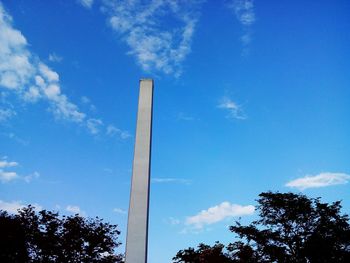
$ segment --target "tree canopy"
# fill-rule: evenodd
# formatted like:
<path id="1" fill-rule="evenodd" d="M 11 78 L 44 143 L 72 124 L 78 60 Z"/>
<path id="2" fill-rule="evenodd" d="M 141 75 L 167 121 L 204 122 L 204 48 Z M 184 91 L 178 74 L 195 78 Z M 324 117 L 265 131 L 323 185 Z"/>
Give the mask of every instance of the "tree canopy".
<path id="1" fill-rule="evenodd" d="M 0 210 L 0 262 L 22 263 L 27 262 L 31 262 L 36 263 L 43 262 L 47 263 L 52 262 L 78 263 L 83 262 L 103 263 L 122 262 L 123 256 L 115 253 L 115 250 L 120 244 L 118 237 L 120 233 L 116 225 L 109 224 L 98 218 L 84 218 L 77 214 L 73 216 L 59 216 L 58 213 L 45 210 L 37 212 L 34 207 L 30 205 L 19 210 L 17 214 L 10 214 L 5 211 Z"/>
<path id="2" fill-rule="evenodd" d="M 329 204 L 320 202 L 320 198 L 309 198 L 301 194 L 264 192 L 259 195 L 257 209 L 259 218 L 248 225 L 244 226 L 237 222 L 228 229 L 237 235 L 238 240 L 226 246 L 218 242 L 212 246 L 200 244 L 197 249 L 191 248 L 180 250 L 172 261 L 178 263 L 214 263 L 238 262 L 265 263 L 269 262 L 286 263 L 323 263 L 336 262 L 343 263 L 350 262 L 350 235 L 349 216 L 341 213 L 341 202 L 339 201 Z"/>

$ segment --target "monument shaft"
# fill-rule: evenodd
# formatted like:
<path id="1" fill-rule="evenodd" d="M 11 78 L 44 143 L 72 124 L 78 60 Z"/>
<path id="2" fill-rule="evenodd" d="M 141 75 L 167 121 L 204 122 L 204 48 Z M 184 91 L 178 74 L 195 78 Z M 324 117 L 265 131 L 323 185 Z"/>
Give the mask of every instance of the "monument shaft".
<path id="1" fill-rule="evenodd" d="M 128 218 L 128 223 L 126 247 L 126 263 L 147 263 L 148 222 L 149 200 L 150 178 L 150 166 L 151 146 L 152 124 L 153 83 L 153 80 L 149 79 L 140 80 L 140 86 L 138 106 L 137 122 L 135 144 L 133 166 L 131 190 L 129 211 Z"/>

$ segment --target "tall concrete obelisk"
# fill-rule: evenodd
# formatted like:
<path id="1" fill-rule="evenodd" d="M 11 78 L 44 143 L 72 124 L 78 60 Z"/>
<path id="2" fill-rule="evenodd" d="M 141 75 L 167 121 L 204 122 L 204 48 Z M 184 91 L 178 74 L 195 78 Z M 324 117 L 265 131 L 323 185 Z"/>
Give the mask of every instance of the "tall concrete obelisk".
<path id="1" fill-rule="evenodd" d="M 147 261 L 148 224 L 149 200 L 150 178 L 150 165 L 152 125 L 153 82 L 151 79 L 142 79 L 140 82 L 140 86 L 138 106 L 137 123 L 135 144 L 131 190 L 129 211 L 128 218 L 128 223 L 126 247 L 126 263 L 146 263 Z"/>

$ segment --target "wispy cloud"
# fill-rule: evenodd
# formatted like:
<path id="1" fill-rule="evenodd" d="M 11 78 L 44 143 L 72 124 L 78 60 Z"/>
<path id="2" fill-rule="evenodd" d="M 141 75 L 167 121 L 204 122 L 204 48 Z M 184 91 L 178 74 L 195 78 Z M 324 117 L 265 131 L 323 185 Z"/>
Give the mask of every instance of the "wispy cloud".
<path id="1" fill-rule="evenodd" d="M 88 104 L 88 106 L 91 102 L 91 101 L 88 97 L 84 96 L 81 97 L 81 102 L 84 104 Z"/>
<path id="2" fill-rule="evenodd" d="M 49 61 L 54 62 L 61 62 L 63 59 L 64 58 L 60 56 L 55 53 L 51 53 L 53 54 L 49 54 Z"/>
<path id="3" fill-rule="evenodd" d="M 181 224 L 181 220 L 178 219 L 173 217 L 170 217 L 164 220 L 165 223 L 173 226 Z"/>
<path id="4" fill-rule="evenodd" d="M 205 226 L 213 224 L 224 220 L 228 218 L 243 216 L 251 215 L 254 213 L 255 209 L 253 205 L 241 206 L 243 205 L 232 204 L 226 201 L 218 205 L 211 207 L 206 210 L 203 210 L 197 214 L 193 216 L 187 217 L 185 224 L 194 228 L 195 229 L 201 229 Z"/>
<path id="5" fill-rule="evenodd" d="M 5 122 L 7 121 L 17 114 L 14 110 L 10 109 L 1 109 L 0 107 L 0 124 L 1 122 Z"/>
<path id="6" fill-rule="evenodd" d="M 120 214 L 124 214 L 123 215 L 127 214 L 127 211 L 123 209 L 119 208 L 115 208 L 114 207 L 113 212 Z"/>
<path id="7" fill-rule="evenodd" d="M 116 136 L 122 139 L 127 139 L 131 137 L 131 135 L 128 131 L 124 131 L 118 128 L 113 125 L 108 125 L 106 130 L 106 134 L 109 136 L 114 137 Z"/>
<path id="8" fill-rule="evenodd" d="M 299 178 L 298 178 L 287 183 L 286 186 L 292 188 L 296 188 L 300 190 L 304 190 L 310 188 L 317 188 L 331 186 L 336 185 L 347 184 L 350 180 L 350 175 L 345 173 L 340 173 L 325 172 L 315 175 L 306 175 L 305 177 Z"/>
<path id="9" fill-rule="evenodd" d="M 8 202 L 1 200 L 0 201 L 0 210 L 6 211 L 9 213 L 16 214 L 18 209 L 22 209 L 23 207 L 27 206 L 27 205 L 20 201 L 14 201 Z M 35 203 L 31 205 L 35 207 L 35 210 L 39 211 L 42 210 L 42 206 L 41 206 L 38 204 Z"/>
<path id="10" fill-rule="evenodd" d="M 75 205 L 68 205 L 65 210 L 68 212 L 72 213 L 73 214 L 79 214 L 83 216 L 84 216 L 87 214 L 83 211 L 82 211 L 80 207 Z"/>
<path id="11" fill-rule="evenodd" d="M 2 183 L 6 183 L 16 179 L 19 178 L 18 174 L 14 171 L 9 171 L 6 169 L 11 168 L 18 166 L 18 163 L 14 161 L 9 161 L 7 160 L 7 156 L 4 156 L 0 161 L 0 180 Z"/>
<path id="12" fill-rule="evenodd" d="M 13 27 L 13 19 L 5 10 L 1 2 L 0 3 L 0 87 L 15 94 L 26 103 L 34 103 L 43 100 L 49 103 L 49 110 L 53 113 L 56 118 L 70 121 L 86 127 L 94 135 L 98 133 L 102 128 L 103 124 L 101 120 L 97 118 L 89 118 L 86 113 L 82 112 L 77 105 L 70 101 L 70 99 L 62 92 L 60 82 L 60 77 L 58 73 L 41 61 L 39 57 L 28 50 L 28 42 L 21 32 Z M 16 114 L 10 107 L 6 109 L 0 109 L 0 121 L 7 120 Z M 57 61 L 61 58 L 53 53 L 49 58 L 52 61 Z M 88 7 L 93 1 L 83 1 Z M 122 134 L 125 138 L 126 131 Z"/>
<path id="13" fill-rule="evenodd" d="M 94 105 L 88 97 L 84 96 L 82 96 L 81 99 L 81 103 L 86 106 L 88 106 L 89 110 L 92 112 L 96 112 L 97 110 L 96 106 Z"/>
<path id="14" fill-rule="evenodd" d="M 129 50 L 128 54 L 133 56 L 144 71 L 149 72 L 161 72 L 178 76 L 181 74 L 181 65 L 191 50 L 191 44 L 198 16 L 197 9 L 202 1 L 195 0 L 181 1 L 157 0 L 146 1 L 134 0 L 135 1 L 125 0 L 115 1 L 109 0 L 105 0 L 102 9 L 108 16 L 108 20 L 109 24 L 112 28 L 128 46 Z M 173 25 L 166 24 L 171 17 L 175 21 Z"/>
<path id="15" fill-rule="evenodd" d="M 29 183 L 35 179 L 39 178 L 40 177 L 40 173 L 36 171 L 34 172 L 33 173 L 23 177 L 24 181 L 28 183 Z"/>
<path id="16" fill-rule="evenodd" d="M 3 183 L 9 182 L 18 178 L 19 177 L 17 173 L 12 171 L 5 171 L 2 169 L 0 169 L 0 181 Z"/>
<path id="17" fill-rule="evenodd" d="M 256 17 L 254 7 L 254 0 L 230 0 L 228 3 L 228 7 L 232 10 L 233 10 L 238 21 L 243 27 L 243 34 L 240 39 L 242 43 L 244 49 L 243 50 L 243 54 L 245 54 L 249 52 L 248 45 L 250 44 L 252 37 L 251 26 L 255 23 L 256 19 Z"/>
<path id="18" fill-rule="evenodd" d="M 13 140 L 18 143 L 25 146 L 29 144 L 29 141 L 23 139 L 17 136 L 15 133 L 11 132 L 6 132 L 4 133 L 0 133 L 0 135 L 12 140 Z"/>
<path id="19" fill-rule="evenodd" d="M 95 135 L 99 133 L 100 129 L 103 124 L 102 120 L 98 119 L 91 118 L 87 120 L 87 126 L 90 132 Z"/>
<path id="20" fill-rule="evenodd" d="M 0 168 L 14 167 L 19 165 L 18 164 L 18 163 L 14 161 L 7 161 L 7 157 L 6 156 L 1 160 L 0 161 Z"/>
<path id="21" fill-rule="evenodd" d="M 230 5 L 233 8 L 237 18 L 240 23 L 245 26 L 250 26 L 255 23 L 256 17 L 255 19 L 254 5 L 254 1 L 252 0 L 233 0 Z"/>
<path id="22" fill-rule="evenodd" d="M 182 121 L 192 121 L 196 119 L 192 116 L 188 114 L 183 112 L 179 112 L 177 115 L 177 120 Z"/>
<path id="23" fill-rule="evenodd" d="M 92 8 L 92 6 L 94 2 L 94 0 L 78 0 L 76 1 L 84 7 L 88 9 Z"/>
<path id="24" fill-rule="evenodd" d="M 217 107 L 221 109 L 223 109 L 227 111 L 228 113 L 227 117 L 230 118 L 236 119 L 243 120 L 247 118 L 242 109 L 240 105 L 239 105 L 230 98 L 226 96 L 220 100 L 220 102 Z"/>
<path id="25" fill-rule="evenodd" d="M 191 184 L 192 181 L 187 179 L 175 178 L 153 178 L 151 179 L 152 183 L 171 183 L 184 184 L 188 185 Z"/>

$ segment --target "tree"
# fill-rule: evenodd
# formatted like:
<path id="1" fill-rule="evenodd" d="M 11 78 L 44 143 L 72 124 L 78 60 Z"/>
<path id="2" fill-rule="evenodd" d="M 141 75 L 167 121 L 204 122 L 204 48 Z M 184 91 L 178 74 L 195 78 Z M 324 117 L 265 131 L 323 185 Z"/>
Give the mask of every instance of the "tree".
<path id="1" fill-rule="evenodd" d="M 322 203 L 319 198 L 309 198 L 304 195 L 291 193 L 278 193 L 266 192 L 259 195 L 257 209 L 259 218 L 247 226 L 243 226 L 238 222 L 233 226 L 230 227 L 230 231 L 237 234 L 240 240 L 233 242 L 225 247 L 221 245 L 221 249 L 217 259 L 210 258 L 206 258 L 208 250 L 215 251 L 215 245 L 212 247 L 201 244 L 197 250 L 191 248 L 179 251 L 173 259 L 176 263 L 218 262 L 248 262 L 265 263 L 269 262 L 286 263 L 323 263 L 336 262 L 343 263 L 350 262 L 350 228 L 348 215 L 341 215 L 341 202 L 339 201 L 330 204 Z M 201 248 L 206 246 L 206 251 Z M 222 256 L 228 261 L 223 261 Z M 197 261 L 199 257 L 203 261 Z"/>
<path id="2" fill-rule="evenodd" d="M 17 214 L 9 214 L 5 211 L 0 210 L 0 262 L 23 263 L 23 262 L 44 263 L 55 262 L 76 263 L 81 262 L 102 263 L 122 262 L 123 256 L 115 253 L 115 249 L 121 244 L 118 240 L 118 236 L 120 233 L 117 229 L 117 225 L 106 223 L 100 218 L 83 218 L 77 214 L 73 216 L 61 216 L 57 213 L 44 210 L 36 212 L 34 207 L 30 205 L 19 210 Z"/>
<path id="3" fill-rule="evenodd" d="M 209 262 L 222 263 L 227 263 L 231 262 L 227 254 L 225 254 L 224 249 L 224 245 L 218 242 L 217 242 L 212 246 L 206 245 L 202 243 L 198 245 L 198 249 L 196 250 L 192 248 L 189 248 L 184 250 L 180 250 L 174 258 L 173 257 L 174 262 L 181 263 L 179 262 L 192 263 L 205 263 Z"/>

